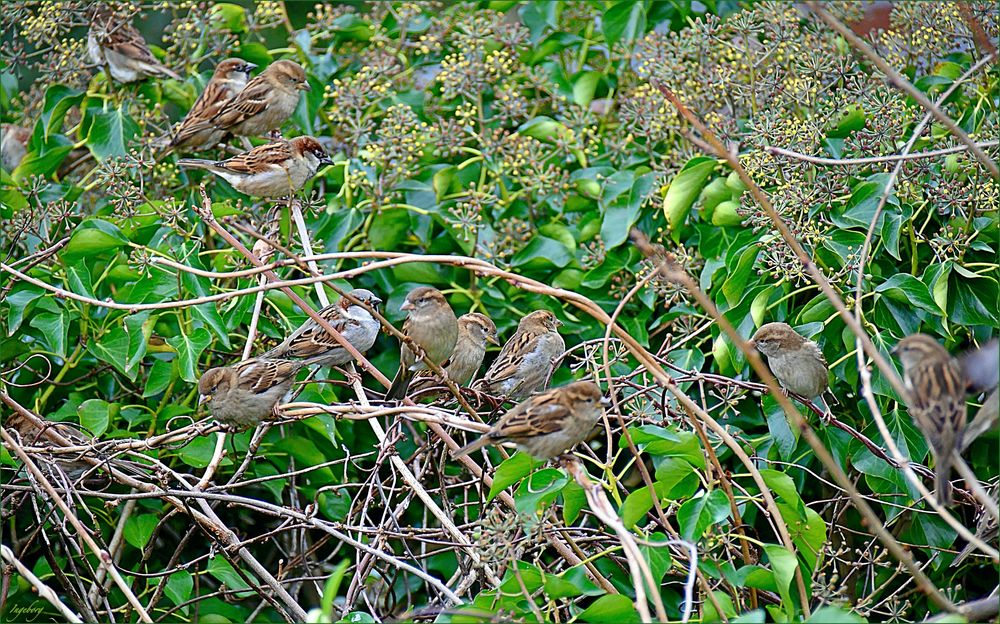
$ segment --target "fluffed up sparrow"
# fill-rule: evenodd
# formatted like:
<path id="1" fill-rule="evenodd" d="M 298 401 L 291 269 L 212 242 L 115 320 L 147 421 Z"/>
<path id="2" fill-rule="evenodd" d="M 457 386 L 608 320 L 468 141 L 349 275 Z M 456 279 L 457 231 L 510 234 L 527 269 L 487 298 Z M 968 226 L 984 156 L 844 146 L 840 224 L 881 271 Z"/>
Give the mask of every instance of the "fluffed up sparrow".
<path id="1" fill-rule="evenodd" d="M 953 449 L 961 449 L 966 417 L 966 403 L 965 399 L 967 383 L 958 360 L 951 356 L 946 349 L 931 337 L 923 334 L 915 334 L 902 338 L 893 351 L 903 366 L 903 380 L 909 396 L 908 406 L 910 415 L 927 440 L 935 463 L 935 486 L 937 498 L 940 504 L 949 505 L 952 499 L 952 486 L 950 480 Z"/>
<path id="2" fill-rule="evenodd" d="M 263 358 L 282 358 L 303 359 L 307 365 L 338 366 L 353 360 L 352 356 L 322 327 L 311 318 L 306 321 L 280 344 L 262 355 Z M 352 345 L 362 354 L 372 347 L 380 330 L 380 322 L 365 308 L 353 302 L 346 297 L 342 298 L 320 310 L 319 315 L 327 321 Z M 356 289 L 349 292 L 352 297 L 376 310 L 383 301 L 367 289 Z"/>
<path id="3" fill-rule="evenodd" d="M 458 336 L 454 349 L 442 367 L 452 381 L 459 386 L 466 386 L 475 376 L 482 364 L 488 344 L 499 345 L 496 326 L 490 318 L 480 313 L 468 313 L 458 318 Z M 442 384 L 441 380 L 429 370 L 417 372 L 411 385 L 411 392 Z"/>
<path id="4" fill-rule="evenodd" d="M 537 394 L 514 406 L 483 436 L 455 452 L 453 456 L 457 458 L 479 449 L 489 444 L 498 444 L 506 441 L 513 442 L 518 449 L 540 460 L 551 459 L 574 447 L 588 436 L 603 415 L 606 402 L 599 387 L 592 382 L 580 381 Z"/>
<path id="5" fill-rule="evenodd" d="M 816 343 L 802 336 L 786 323 L 780 322 L 772 322 L 761 326 L 750 340 L 750 344 L 767 358 L 767 365 L 781 386 L 808 399 L 814 399 L 821 396 L 829 387 L 827 364 L 821 350 Z"/>
<path id="6" fill-rule="evenodd" d="M 537 310 L 522 318 L 515 333 L 507 342 L 478 385 L 486 391 L 506 396 L 514 400 L 521 400 L 546 387 L 554 367 L 554 361 L 565 351 L 565 342 L 557 330 L 563 324 L 548 310 Z"/>
<path id="7" fill-rule="evenodd" d="M 245 429 L 258 424 L 272 414 L 277 403 L 292 387 L 297 373 L 306 364 L 301 361 L 277 359 L 251 358 L 230 366 L 213 368 L 204 372 L 199 380 L 200 403 L 209 403 L 209 407 L 214 418 L 233 429 Z"/>
<path id="8" fill-rule="evenodd" d="M 263 136 L 271 131 L 279 128 L 294 112 L 298 104 L 302 91 L 310 91 L 311 87 L 307 81 L 305 70 L 298 63 L 288 60 L 279 60 L 270 65 L 254 78 L 234 97 L 226 103 L 212 119 L 212 123 L 219 129 L 238 136 Z"/>
<path id="9" fill-rule="evenodd" d="M 400 347 L 400 366 L 385 399 L 399 399 L 405 396 L 411 379 L 416 371 L 426 369 L 425 358 L 440 366 L 448 359 L 454 349 L 458 336 L 458 324 L 455 314 L 442 293 L 435 288 L 427 287 L 418 287 L 409 292 L 400 309 L 409 312 L 401 332 L 411 339 L 423 352 L 420 360 L 405 342 Z"/>
<path id="10" fill-rule="evenodd" d="M 165 76 L 181 81 L 180 76 L 160 63 L 154 56 L 140 33 L 120 15 L 115 14 L 109 7 L 97 3 L 92 10 L 87 42 L 88 55 L 94 63 L 107 68 L 114 80 L 123 83 L 135 82 L 150 76 Z"/>
<path id="11" fill-rule="evenodd" d="M 225 104 L 242 91 L 249 81 L 250 73 L 257 65 L 237 58 L 231 58 L 220 62 L 202 92 L 186 115 L 165 139 L 165 147 L 170 150 L 182 150 L 195 151 L 214 147 L 224 139 L 226 131 L 216 126 L 211 120 L 218 114 Z"/>
<path id="12" fill-rule="evenodd" d="M 314 137 L 301 136 L 288 140 L 282 139 L 257 147 L 228 159 L 219 161 L 200 159 L 182 159 L 177 162 L 179 166 L 210 171 L 229 182 L 236 190 L 253 197 L 281 197 L 297 192 L 316 174 L 320 166 L 334 164 L 322 146 Z"/>

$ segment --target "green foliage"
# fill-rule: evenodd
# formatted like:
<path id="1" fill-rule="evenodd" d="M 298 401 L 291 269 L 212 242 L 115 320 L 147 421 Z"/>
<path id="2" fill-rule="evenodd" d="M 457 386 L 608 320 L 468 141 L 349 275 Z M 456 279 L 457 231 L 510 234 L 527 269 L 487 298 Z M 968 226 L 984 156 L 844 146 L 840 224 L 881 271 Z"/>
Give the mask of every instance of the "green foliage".
<path id="1" fill-rule="evenodd" d="M 974 556 L 949 569 L 962 540 L 921 502 L 900 471 L 862 442 L 885 446 L 863 399 L 854 337 L 735 173 L 689 140 L 693 132 L 657 88 L 665 85 L 730 146 L 816 264 L 852 310 L 858 288 L 862 326 L 885 355 L 906 334 L 928 332 L 955 353 L 997 334 L 999 184 L 967 150 L 910 160 L 893 176 L 894 159 L 821 165 L 771 150 L 778 147 L 816 158 L 852 159 L 897 155 L 926 112 L 880 77 L 825 25 L 791 4 L 712 2 L 534 2 L 336 4 L 169 2 L 134 22 L 182 81 L 159 79 L 121 86 L 81 62 L 86 44 L 80 3 L 13 2 L 5 9 L 0 78 L 1 120 L 24 130 L 24 156 L 0 177 L 0 225 L 6 265 L 43 285 L 0 271 L 0 368 L 4 395 L 50 420 L 68 423 L 125 459 L 143 462 L 146 483 L 171 488 L 194 484 L 213 465 L 212 493 L 237 497 L 213 509 L 268 571 L 284 580 L 313 621 L 427 618 L 461 623 L 486 618 L 637 622 L 660 603 L 673 621 L 689 606 L 702 621 L 856 621 L 917 618 L 937 609 L 876 540 L 773 398 L 761 395 L 746 358 L 691 295 L 666 277 L 628 241 L 635 226 L 672 254 L 743 337 L 768 321 L 786 321 L 817 342 L 830 365 L 836 427 L 814 422 L 823 442 L 936 584 L 958 603 L 988 594 L 997 568 Z M 399 327 L 403 296 L 418 283 L 442 288 L 457 313 L 484 312 L 508 338 L 523 314 L 544 307 L 558 314 L 570 350 L 552 384 L 610 371 L 622 410 L 590 443 L 586 470 L 638 543 L 657 595 L 641 606 L 622 542 L 591 510 L 586 491 L 564 468 L 490 450 L 482 467 L 493 483 L 470 476 L 427 425 L 388 416 L 389 441 L 381 445 L 369 422 L 324 414 L 228 438 L 221 458 L 213 436 L 158 437 L 204 417 L 195 385 L 203 370 L 237 361 L 257 320 L 250 353 L 261 354 L 305 319 L 286 293 L 268 289 L 255 309 L 255 276 L 216 275 L 247 269 L 247 262 L 197 216 L 202 183 L 223 226 L 252 248 L 246 225 L 281 243 L 275 259 L 305 251 L 285 203 L 250 200 L 211 176 L 180 169 L 155 143 L 190 107 L 218 61 L 232 55 L 263 65 L 284 57 L 303 64 L 312 87 L 283 131 L 320 137 L 336 160 L 301 191 L 314 252 L 340 254 L 319 262 L 324 273 L 345 272 L 332 286 L 372 289 L 385 301 L 384 314 Z M 73 500 L 78 516 L 106 546 L 121 526 L 118 562 L 128 585 L 155 617 L 212 621 L 281 620 L 272 602 L 260 607 L 256 570 L 160 497 L 122 501 L 131 488 L 107 482 Z M 891 29 L 872 35 L 876 51 L 933 100 L 957 86 L 940 107 L 977 141 L 996 139 L 999 73 L 993 63 L 958 81 L 983 57 L 956 3 L 897 3 Z M 20 460 L 4 449 L 2 465 L 16 555 L 49 585 L 88 589 L 97 567 L 47 500 L 33 504 Z M 754 462 L 751 471 L 716 433 L 695 422 L 615 338 L 602 355 L 603 325 L 555 292 L 541 296 L 513 278 L 477 274 L 459 262 L 389 262 L 373 251 L 470 258 L 593 301 L 662 362 L 679 387 L 727 430 Z M 890 384 L 875 370 L 870 389 L 896 443 L 914 461 L 929 464 L 928 446 Z M 300 386 L 299 401 L 342 406 L 357 399 L 339 371 L 324 371 Z M 470 543 L 459 547 L 430 506 L 401 479 L 389 456 L 399 456 Z M 999 469 L 995 430 L 973 443 L 965 457 L 982 481 L 995 480 Z M 389 377 L 398 365 L 398 342 L 381 334 L 368 359 Z M 319 519 L 386 556 L 378 559 L 275 508 Z M 927 152 L 958 145 L 944 127 L 932 121 L 910 151 Z M 686 605 L 689 553 L 670 538 L 698 547 L 694 603 Z M 36 599 L 23 577 L 15 577 L 7 613 Z M 460 594 L 464 604 L 448 605 L 439 589 L 397 562 L 418 568 Z M 995 39 L 996 7 L 973 1 L 972 14 Z M 958 519 L 975 527 L 975 506 L 960 500 Z M 299 283 L 292 290 L 318 308 L 316 289 Z M 299 265 L 276 269 L 286 281 L 308 276 Z M 112 586 L 107 602 L 124 610 L 124 594 Z M 772 493 L 778 514 L 765 507 L 760 482 Z M 796 552 L 781 543 L 777 524 L 786 528 Z M 62 540 L 40 540 L 38 523 Z"/>

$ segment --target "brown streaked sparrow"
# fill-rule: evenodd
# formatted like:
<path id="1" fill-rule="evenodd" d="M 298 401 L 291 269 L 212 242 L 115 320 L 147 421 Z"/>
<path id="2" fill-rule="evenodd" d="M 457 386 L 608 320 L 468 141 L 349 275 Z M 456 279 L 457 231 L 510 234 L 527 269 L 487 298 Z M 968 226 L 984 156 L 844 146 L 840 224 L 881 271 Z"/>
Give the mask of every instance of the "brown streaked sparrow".
<path id="1" fill-rule="evenodd" d="M 902 338 L 893 351 L 903 366 L 903 378 L 909 397 L 908 405 L 910 415 L 927 440 L 935 463 L 935 486 L 937 498 L 940 504 L 949 505 L 952 499 L 952 486 L 950 480 L 953 449 L 962 449 L 962 441 L 966 420 L 966 403 L 965 399 L 967 383 L 958 360 L 951 356 L 946 349 L 931 337 L 923 334 L 915 334 Z"/>
<path id="2" fill-rule="evenodd" d="M 345 364 L 354 358 L 322 327 L 311 318 L 306 321 L 280 344 L 262 355 L 263 358 L 285 358 L 304 359 L 306 365 L 337 366 Z M 362 354 L 372 347 L 381 328 L 380 323 L 367 309 L 353 302 L 346 297 L 342 298 L 320 310 L 318 314 L 331 324 L 342 336 Z M 383 301 L 368 289 L 356 289 L 349 292 L 354 298 L 376 310 Z"/>
<path id="3" fill-rule="evenodd" d="M 257 65 L 237 58 L 231 58 L 220 62 L 202 92 L 186 115 L 165 139 L 167 150 L 183 150 L 194 151 L 212 148 L 224 139 L 226 131 L 218 128 L 211 120 L 217 115 L 225 104 L 234 97 L 247 85 L 251 72 Z"/>
<path id="4" fill-rule="evenodd" d="M 750 340 L 750 345 L 766 357 L 768 367 L 781 386 L 808 399 L 814 399 L 821 396 L 829 387 L 828 370 L 824 356 L 816 343 L 802 336 L 786 323 L 780 322 L 772 322 L 761 326 Z"/>
<path id="5" fill-rule="evenodd" d="M 232 429 L 245 429 L 258 424 L 272 414 L 277 403 L 291 388 L 299 370 L 305 366 L 305 362 L 279 359 L 252 358 L 230 366 L 212 368 L 204 372 L 198 382 L 201 403 L 210 403 L 210 409 L 214 418 Z"/>
<path id="6" fill-rule="evenodd" d="M 446 362 L 442 366 L 450 379 L 460 386 L 466 386 L 475 376 L 482 364 L 488 344 L 499 345 L 496 326 L 486 315 L 479 313 L 468 313 L 458 318 L 458 336 L 454 349 Z M 411 388 L 412 392 L 442 384 L 441 380 L 428 369 L 416 373 Z"/>
<path id="7" fill-rule="evenodd" d="M 120 15 L 116 14 L 108 7 L 98 3 L 92 10 L 87 41 L 88 54 L 94 63 L 106 68 L 114 80 L 123 83 L 130 83 L 152 76 L 159 75 L 181 80 L 180 76 L 159 62 L 152 53 L 142 36 L 131 24 Z"/>
<path id="8" fill-rule="evenodd" d="M 300 136 L 289 140 L 281 139 L 255 148 L 222 161 L 213 161 L 202 159 L 179 159 L 177 164 L 183 167 L 207 170 L 224 179 L 240 192 L 255 197 L 278 197 L 290 195 L 301 189 L 317 172 L 320 166 L 334 164 L 322 146 L 314 137 Z"/>
<path id="9" fill-rule="evenodd" d="M 484 435 L 477 440 L 454 452 L 453 457 L 460 457 L 490 444 L 497 444 L 507 441 L 515 443 L 518 449 L 540 460 L 551 459 L 574 447 L 588 436 L 603 415 L 606 402 L 599 387 L 591 382 L 579 381 L 537 394 L 514 406 Z"/>
<path id="10" fill-rule="evenodd" d="M 458 336 L 458 324 L 455 314 L 442 293 L 433 287 L 418 287 L 409 292 L 400 309 L 409 312 L 401 332 L 412 340 L 423 352 L 418 357 L 404 341 L 400 349 L 400 366 L 390 388 L 386 394 L 386 399 L 402 399 L 406 394 L 409 383 L 416 371 L 426 369 L 425 358 L 440 366 L 448 359 L 454 349 Z"/>
<path id="11" fill-rule="evenodd" d="M 270 65 L 254 78 L 234 97 L 226 103 L 212 119 L 212 123 L 218 128 L 234 135 L 243 136 L 263 136 L 271 131 L 279 128 L 294 112 L 297 106 L 302 92 L 312 90 L 306 79 L 305 70 L 298 63 L 288 60 L 279 60 Z"/>
<path id="12" fill-rule="evenodd" d="M 553 313 L 546 310 L 537 310 L 522 318 L 515 333 L 506 343 L 495 361 L 491 364 L 479 385 L 486 391 L 506 396 L 514 400 L 521 400 L 546 387 L 554 367 L 554 361 L 565 351 L 565 342 L 557 330 L 562 324 Z"/>

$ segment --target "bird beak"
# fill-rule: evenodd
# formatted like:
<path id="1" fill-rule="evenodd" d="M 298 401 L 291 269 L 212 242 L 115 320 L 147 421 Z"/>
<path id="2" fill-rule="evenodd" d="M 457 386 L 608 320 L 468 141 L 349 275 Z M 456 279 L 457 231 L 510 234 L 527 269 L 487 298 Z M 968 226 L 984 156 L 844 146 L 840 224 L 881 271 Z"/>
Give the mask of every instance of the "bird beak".
<path id="1" fill-rule="evenodd" d="M 335 165 L 335 163 L 331 157 L 327 155 L 324 155 L 319 161 L 320 166 L 321 165 Z"/>
<path id="2" fill-rule="evenodd" d="M 403 304 L 401 305 L 400 310 L 403 311 L 408 311 L 413 310 L 415 309 L 415 305 L 410 301 L 409 300 L 405 300 Z"/>
<path id="3" fill-rule="evenodd" d="M 306 91 L 311 91 L 311 87 L 308 82 L 304 81 L 300 83 L 299 83 L 297 87 L 299 90 Z"/>
<path id="4" fill-rule="evenodd" d="M 602 406 L 606 407 L 610 407 L 612 404 L 611 398 L 602 396 L 600 402 Z"/>
<path id="5" fill-rule="evenodd" d="M 245 69 L 243 70 L 248 74 L 252 71 L 258 67 L 258 65 L 249 62 L 245 62 L 244 65 Z"/>
<path id="6" fill-rule="evenodd" d="M 198 405 L 202 405 L 211 401 L 212 397 L 209 395 L 202 394 L 199 397 Z"/>
<path id="7" fill-rule="evenodd" d="M 376 310 L 378 309 L 378 305 L 379 307 L 383 302 L 382 300 L 378 298 L 373 298 L 370 303 L 370 307 Z"/>
<path id="8" fill-rule="evenodd" d="M 747 343 L 748 347 L 752 349 L 756 349 L 757 347 L 756 343 L 751 339 L 752 340 L 748 340 Z"/>
<path id="9" fill-rule="evenodd" d="M 487 342 L 497 346 L 501 346 L 500 345 L 498 338 L 494 335 L 489 335 L 489 333 L 486 337 Z"/>

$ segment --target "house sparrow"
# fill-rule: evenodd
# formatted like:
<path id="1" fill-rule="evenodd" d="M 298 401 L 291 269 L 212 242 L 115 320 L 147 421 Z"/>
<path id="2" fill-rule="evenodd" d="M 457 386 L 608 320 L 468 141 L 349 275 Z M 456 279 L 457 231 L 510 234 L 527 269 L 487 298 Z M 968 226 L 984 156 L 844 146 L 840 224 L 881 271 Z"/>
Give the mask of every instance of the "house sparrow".
<path id="1" fill-rule="evenodd" d="M 800 335 L 788 324 L 781 322 L 772 322 L 761 326 L 750 340 L 750 345 L 766 357 L 769 369 L 782 387 L 808 399 L 815 399 L 828 389 L 828 369 L 824 356 L 816 343 Z"/>
<path id="2" fill-rule="evenodd" d="M 93 63 L 107 68 L 113 79 L 121 83 L 130 83 L 155 75 L 165 76 L 181 81 L 180 76 L 160 63 L 154 56 L 140 33 L 127 21 L 120 16 L 113 13 L 109 7 L 98 3 L 94 8 L 91 16 L 86 48 Z"/>
<path id="3" fill-rule="evenodd" d="M 454 458 L 460 457 L 490 444 L 508 441 L 515 443 L 518 449 L 540 460 L 550 459 L 570 449 L 585 439 L 604 414 L 605 400 L 602 396 L 600 388 L 592 382 L 580 381 L 537 394 L 514 406 L 482 437 L 453 453 Z"/>
<path id="4" fill-rule="evenodd" d="M 458 324 L 455 314 L 442 293 L 436 289 L 429 287 L 418 287 L 409 292 L 400 310 L 408 311 L 408 316 L 403 325 L 402 332 L 424 351 L 420 360 L 405 342 L 401 345 L 400 366 L 390 388 L 386 394 L 386 399 L 399 399 L 405 396 L 410 381 L 416 371 L 428 368 L 422 360 L 427 359 L 438 365 L 443 364 L 452 353 L 458 338 Z"/>
<path id="5" fill-rule="evenodd" d="M 194 151 L 212 148 L 224 139 L 226 131 L 219 128 L 211 121 L 220 111 L 225 104 L 234 97 L 247 85 L 251 72 L 257 65 L 237 58 L 230 58 L 219 63 L 205 88 L 186 115 L 165 139 L 165 147 L 169 150 L 185 150 Z"/>
<path id="6" fill-rule="evenodd" d="M 270 65 L 254 78 L 234 97 L 223 105 L 219 111 L 212 119 L 212 123 L 219 129 L 238 136 L 262 136 L 280 127 L 294 112 L 300 99 L 301 91 L 309 91 L 311 88 L 306 79 L 305 70 L 298 63 L 288 60 L 279 60 Z"/>
<path id="7" fill-rule="evenodd" d="M 230 366 L 212 368 L 203 373 L 198 383 L 201 403 L 209 402 L 212 415 L 219 421 L 233 429 L 245 429 L 258 424 L 272 413 L 277 403 L 291 388 L 300 369 L 305 366 L 305 362 L 277 359 L 252 358 Z"/>
<path id="8" fill-rule="evenodd" d="M 507 342 L 478 385 L 486 391 L 503 395 L 515 400 L 521 400 L 546 387 L 554 367 L 554 361 L 565 351 L 565 342 L 557 330 L 563 324 L 548 310 L 538 310 L 527 315 L 521 320 L 515 333 Z"/>
<path id="9" fill-rule="evenodd" d="M 496 326 L 490 318 L 480 313 L 469 313 L 458 318 L 458 336 L 454 349 L 446 362 L 442 366 L 450 379 L 460 386 L 465 386 L 472 380 L 482 364 L 488 344 L 499 345 Z M 416 373 L 410 390 L 415 391 L 442 384 L 440 380 L 428 369 Z"/>
<path id="10" fill-rule="evenodd" d="M 13 172 L 27 154 L 27 147 L 32 133 L 30 129 L 12 124 L 5 124 L 0 125 L 0 165 L 8 172 Z"/>
<path id="11" fill-rule="evenodd" d="M 978 517 L 975 535 L 986 543 L 995 545 L 998 537 L 998 523 L 997 519 L 983 507 L 980 507 Z M 975 550 L 975 546 L 971 544 L 967 544 L 951 563 L 949 567 L 954 567 L 958 565 Z M 995 482 L 991 487 L 987 488 L 987 493 L 995 502 L 1000 492 L 1000 483 Z"/>
<path id="12" fill-rule="evenodd" d="M 950 480 L 953 449 L 961 449 L 966 417 L 966 384 L 959 361 L 954 358 L 935 340 L 928 335 L 914 334 L 901 340 L 893 351 L 903 365 L 904 383 L 909 394 L 909 413 L 927 440 L 935 463 L 935 486 L 938 502 L 943 505 L 949 505 L 952 499 L 952 488 Z"/>
<path id="13" fill-rule="evenodd" d="M 322 327 L 312 319 L 308 319 L 279 345 L 263 354 L 262 358 L 286 358 L 303 359 L 307 365 L 336 366 L 344 364 L 352 360 L 351 355 Z M 381 328 L 379 320 L 373 317 L 368 310 L 345 297 L 320 310 L 319 315 L 329 322 L 340 334 L 362 354 L 372 347 Z M 383 301 L 367 289 L 356 289 L 348 293 L 356 299 L 376 310 Z"/>
<path id="14" fill-rule="evenodd" d="M 322 146 L 314 137 L 300 136 L 289 140 L 281 139 L 255 148 L 222 161 L 213 161 L 202 159 L 182 159 L 177 162 L 178 166 L 207 170 L 225 179 L 237 190 L 247 195 L 258 197 L 274 197 L 287 196 L 300 190 L 316 173 L 321 165 L 334 164 Z"/>

